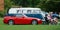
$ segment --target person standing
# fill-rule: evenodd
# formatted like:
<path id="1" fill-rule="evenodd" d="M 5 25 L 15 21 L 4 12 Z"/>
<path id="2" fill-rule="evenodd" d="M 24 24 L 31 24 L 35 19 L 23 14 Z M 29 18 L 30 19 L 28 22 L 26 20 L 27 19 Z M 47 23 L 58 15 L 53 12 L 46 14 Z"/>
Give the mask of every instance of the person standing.
<path id="1" fill-rule="evenodd" d="M 47 19 L 48 14 L 46 14 L 45 17 L 46 24 L 50 24 L 49 23 L 48 17 Z"/>
<path id="2" fill-rule="evenodd" d="M 49 22 L 49 24 L 50 24 L 52 20 L 52 16 L 53 12 L 49 12 L 47 18 Z"/>

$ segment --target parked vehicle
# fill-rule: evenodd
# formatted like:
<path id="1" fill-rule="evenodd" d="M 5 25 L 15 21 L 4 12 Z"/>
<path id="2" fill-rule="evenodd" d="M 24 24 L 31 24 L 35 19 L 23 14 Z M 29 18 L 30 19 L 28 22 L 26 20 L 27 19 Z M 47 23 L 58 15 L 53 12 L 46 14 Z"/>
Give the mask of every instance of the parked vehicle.
<path id="1" fill-rule="evenodd" d="M 43 20 L 41 21 L 45 21 L 44 17 L 45 17 L 44 11 L 43 13 L 40 8 L 10 8 L 8 12 L 8 14 L 20 14 L 24 13 L 26 16 L 38 18 Z"/>
<path id="2" fill-rule="evenodd" d="M 15 14 L 13 15 L 6 15 L 4 18 L 3 22 L 6 24 L 12 25 L 17 24 L 31 24 L 35 25 L 38 24 L 42 24 L 42 20 L 38 18 L 30 17 L 25 16 L 27 15 L 21 14 Z"/>

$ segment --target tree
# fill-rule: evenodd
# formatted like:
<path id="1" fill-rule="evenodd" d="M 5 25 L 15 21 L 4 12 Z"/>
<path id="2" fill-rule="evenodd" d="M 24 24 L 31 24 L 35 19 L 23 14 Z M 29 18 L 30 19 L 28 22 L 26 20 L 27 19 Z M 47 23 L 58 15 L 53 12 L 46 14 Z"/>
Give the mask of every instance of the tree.
<path id="1" fill-rule="evenodd" d="M 5 1 L 4 5 L 5 7 L 3 8 L 7 9 L 11 7 L 12 5 L 11 1 L 9 0 L 5 0 L 4 3 Z"/>
<path id="2" fill-rule="evenodd" d="M 6 0 L 5 1 L 5 7 L 9 7 L 8 8 L 12 6 L 13 5 L 25 7 L 36 7 L 40 8 L 45 11 L 56 11 L 58 12 L 60 10 L 60 1 L 59 3 L 60 0 L 8 0 L 10 1 Z M 57 11 L 57 10 L 58 10 L 58 11 Z"/>

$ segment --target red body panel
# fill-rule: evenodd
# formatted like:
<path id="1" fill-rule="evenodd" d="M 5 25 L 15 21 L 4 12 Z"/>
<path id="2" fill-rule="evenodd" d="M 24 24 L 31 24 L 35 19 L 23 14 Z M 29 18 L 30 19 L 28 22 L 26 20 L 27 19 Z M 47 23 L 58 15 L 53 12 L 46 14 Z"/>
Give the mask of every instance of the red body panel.
<path id="1" fill-rule="evenodd" d="M 38 18 L 26 17 L 15 17 L 8 16 L 4 17 L 4 18 L 3 22 L 7 24 L 8 24 L 9 19 L 10 20 L 13 20 L 14 22 L 14 24 L 31 24 L 31 23 L 33 19 L 37 20 L 38 24 L 42 24 L 42 20 L 38 20 Z"/>

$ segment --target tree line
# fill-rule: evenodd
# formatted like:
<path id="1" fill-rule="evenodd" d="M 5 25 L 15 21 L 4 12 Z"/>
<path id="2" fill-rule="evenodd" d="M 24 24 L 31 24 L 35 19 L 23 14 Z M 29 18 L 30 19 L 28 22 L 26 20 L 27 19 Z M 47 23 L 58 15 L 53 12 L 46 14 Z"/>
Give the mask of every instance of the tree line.
<path id="1" fill-rule="evenodd" d="M 40 8 L 44 11 L 50 12 L 48 11 L 60 12 L 60 0 L 4 0 L 4 10 L 5 8 L 4 12 L 6 13 L 6 11 L 10 8 L 14 6 L 18 6 L 21 7 L 19 6 L 26 7 L 35 7 Z"/>
<path id="2" fill-rule="evenodd" d="M 16 6 L 29 7 L 35 7 L 40 8 L 45 11 L 56 11 L 59 12 L 60 8 L 60 0 L 5 0 L 5 9 L 7 9 L 15 5 Z M 57 10 L 58 10 L 59 11 L 57 11 Z"/>

